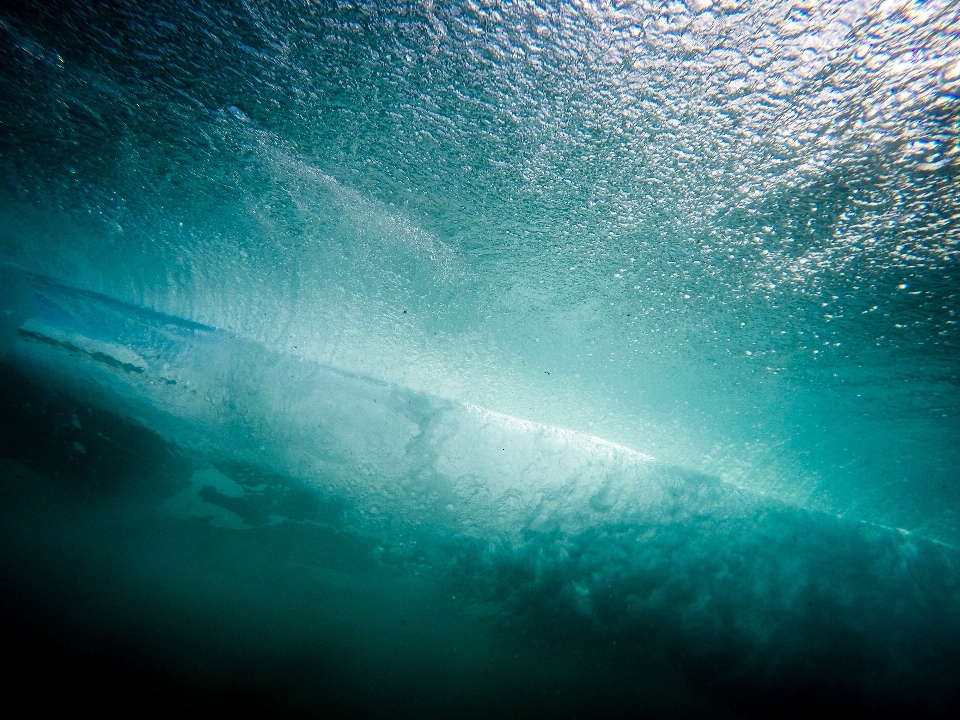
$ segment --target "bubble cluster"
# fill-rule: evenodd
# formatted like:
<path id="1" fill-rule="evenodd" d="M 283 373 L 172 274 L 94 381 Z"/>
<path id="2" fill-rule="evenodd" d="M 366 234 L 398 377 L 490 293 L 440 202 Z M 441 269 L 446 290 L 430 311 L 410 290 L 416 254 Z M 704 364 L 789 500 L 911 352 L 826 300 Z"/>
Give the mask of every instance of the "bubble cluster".
<path id="1" fill-rule="evenodd" d="M 493 2 L 161 3 L 0 13 L 0 258 L 147 307 L 215 325 L 285 351 L 540 422 L 574 428 L 741 482 L 833 509 L 897 507 L 904 483 L 924 507 L 913 516 L 921 524 L 942 485 L 952 492 L 953 447 L 942 446 L 960 416 L 957 373 L 958 121 L 960 114 L 960 7 L 950 2 Z M 891 448 L 897 459 L 875 470 L 875 456 Z M 842 437 L 852 422 L 862 429 L 855 444 Z"/>

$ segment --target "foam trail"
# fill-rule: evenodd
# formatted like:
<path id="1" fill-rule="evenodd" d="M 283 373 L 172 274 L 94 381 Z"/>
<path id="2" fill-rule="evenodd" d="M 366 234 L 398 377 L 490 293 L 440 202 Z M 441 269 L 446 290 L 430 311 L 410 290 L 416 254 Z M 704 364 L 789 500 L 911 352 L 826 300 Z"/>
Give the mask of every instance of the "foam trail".
<path id="1" fill-rule="evenodd" d="M 659 462 L 648 455 L 587 434 L 527 421 L 474 405 L 435 397 L 384 381 L 282 353 L 215 328 L 137 307 L 33 274 L 21 273 L 21 292 L 28 276 L 35 290 L 34 302 L 17 301 L 33 314 L 19 326 L 15 360 L 25 369 L 55 379 L 73 392 L 135 419 L 169 440 L 195 450 L 212 451 L 298 478 L 317 489 L 351 499 L 363 515 L 419 524 L 439 522 L 461 532 L 483 536 L 555 530 L 571 535 L 602 523 L 675 521 L 679 515 L 712 512 L 735 515 L 752 506 L 789 507 L 786 503 L 756 491 Z M 893 533 L 906 531 L 862 522 Z"/>
<path id="2" fill-rule="evenodd" d="M 710 485 L 711 503 L 738 494 L 713 480 L 668 467 L 639 452 L 585 434 L 524 421 L 472 405 L 454 402 L 269 350 L 216 329 L 147 311 L 37 277 L 36 313 L 19 327 L 18 361 L 123 414 L 130 415 L 167 438 L 191 448 L 221 452 L 287 474 L 353 500 L 364 513 L 419 522 L 439 521 L 468 533 L 514 532 L 525 529 L 579 532 L 603 519 L 625 520 L 661 511 L 693 487 Z"/>

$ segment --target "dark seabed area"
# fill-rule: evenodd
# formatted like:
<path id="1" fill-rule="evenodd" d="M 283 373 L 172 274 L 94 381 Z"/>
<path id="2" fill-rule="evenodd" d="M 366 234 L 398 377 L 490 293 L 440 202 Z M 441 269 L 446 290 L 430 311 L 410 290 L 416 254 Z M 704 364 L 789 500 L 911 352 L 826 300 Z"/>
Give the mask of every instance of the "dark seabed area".
<path id="1" fill-rule="evenodd" d="M 941 676 L 921 678 L 906 672 L 907 686 L 882 687 L 889 649 L 837 622 L 818 613 L 785 628 L 801 637 L 778 636 L 759 648 L 718 627 L 730 618 L 714 618 L 711 629 L 686 626 L 669 611 L 632 616 L 624 601 L 639 579 L 612 573 L 608 597 L 588 611 L 562 587 L 583 568 L 567 567 L 539 572 L 529 549 L 489 560 L 471 542 L 411 531 L 390 544 L 350 526 L 343 503 L 323 500 L 296 482 L 246 465 L 183 452 L 135 423 L 38 384 L 6 364 L 0 366 L 0 493 L 0 570 L 3 589 L 3 646 L 16 660 L 3 676 L 7 697 L 21 696 L 37 708 L 82 709 L 127 715 L 132 707 L 174 711 L 213 711 L 266 716 L 351 717 L 846 717 L 866 710 L 873 717 L 947 717 L 956 700 L 957 608 L 944 614 L 946 637 L 921 627 L 931 657 L 918 662 Z M 208 485 L 198 491 L 209 510 L 189 519 L 169 513 L 169 499 L 183 493 L 196 469 L 212 466 L 250 491 L 245 496 Z M 581 553 L 608 556 L 618 528 L 579 539 Z M 691 560 L 676 546 L 677 570 L 689 571 Z M 718 559 L 707 555 L 694 564 L 707 574 Z M 848 542 L 845 552 L 862 551 L 842 532 L 829 539 Z M 539 540 L 537 555 L 549 551 L 551 540 Z M 597 573 L 611 560 L 593 558 Z M 692 518 L 689 532 L 704 532 Z M 942 577 L 926 583 L 939 590 Z"/>
<path id="2" fill-rule="evenodd" d="M 164 498 L 178 493 L 202 458 L 187 456 L 136 424 L 36 385 L 7 365 L 0 365 L 2 516 L 3 643 L 8 655 L 20 658 L 3 677 L 8 694 L 23 693 L 36 707 L 87 708 L 127 714 L 131 706 L 174 710 L 207 709 L 265 715 L 376 717 L 591 717 L 653 712 L 656 716 L 728 715 L 721 702 L 681 683 L 674 670 L 642 661 L 637 650 L 609 648 L 605 638 L 593 638 L 588 624 L 535 607 L 499 618 L 468 581 L 411 553 L 391 562 L 377 542 L 339 525 L 341 510 L 254 468 L 226 464 L 223 468 L 250 485 L 268 484 L 278 497 L 264 502 L 301 520 L 241 531 L 214 527 L 207 519 L 177 520 L 157 511 Z M 234 508 L 246 519 L 263 522 L 261 507 Z M 211 490 L 211 501 L 230 507 L 230 498 Z"/>

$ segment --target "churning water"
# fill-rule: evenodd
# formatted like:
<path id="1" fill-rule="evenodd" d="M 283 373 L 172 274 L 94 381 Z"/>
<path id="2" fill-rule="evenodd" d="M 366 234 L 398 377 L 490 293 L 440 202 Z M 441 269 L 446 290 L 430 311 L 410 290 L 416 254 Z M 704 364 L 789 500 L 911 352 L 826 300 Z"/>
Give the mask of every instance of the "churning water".
<path id="1" fill-rule="evenodd" d="M 6 4 L 0 11 L 0 545 L 5 643 L 21 662 L 2 682 L 14 697 L 127 712 L 133 707 L 357 717 L 802 717 L 857 713 L 950 717 L 960 703 L 960 183 L 960 5 L 949 1 L 425 2 L 165 2 Z"/>

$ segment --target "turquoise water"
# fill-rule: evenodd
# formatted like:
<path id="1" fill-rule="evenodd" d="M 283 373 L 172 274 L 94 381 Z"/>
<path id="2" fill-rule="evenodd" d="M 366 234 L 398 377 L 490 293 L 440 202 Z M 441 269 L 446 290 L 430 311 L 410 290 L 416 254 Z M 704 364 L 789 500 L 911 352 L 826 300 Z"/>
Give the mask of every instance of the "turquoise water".
<path id="1" fill-rule="evenodd" d="M 63 680 L 77 664 L 97 668 L 73 690 L 90 703 L 104 682 L 173 704 L 292 713 L 370 716 L 802 716 L 860 711 L 949 716 L 957 700 L 960 593 L 960 391 L 957 337 L 959 10 L 955 3 L 695 3 L 149 3 L 10 7 L 0 11 L 0 351 L 3 355 L 3 566 L 10 639 L 58 661 L 47 674 Z"/>

